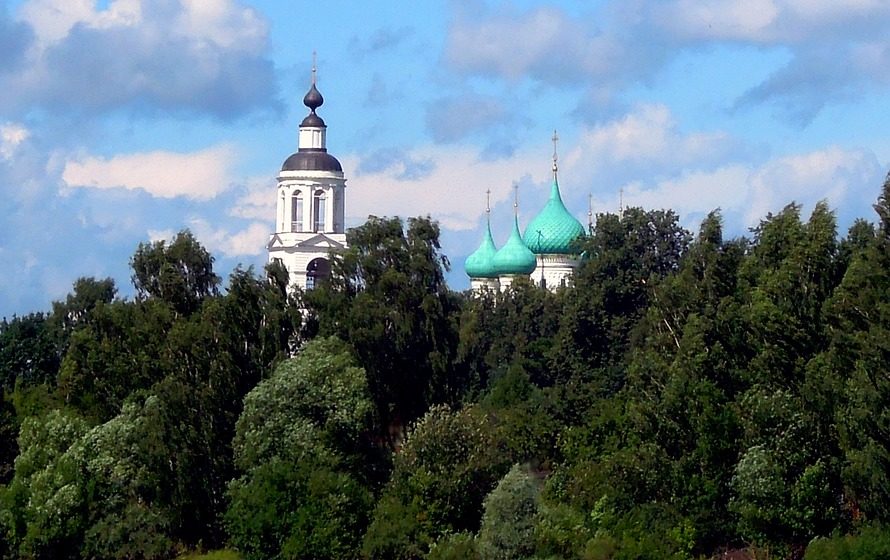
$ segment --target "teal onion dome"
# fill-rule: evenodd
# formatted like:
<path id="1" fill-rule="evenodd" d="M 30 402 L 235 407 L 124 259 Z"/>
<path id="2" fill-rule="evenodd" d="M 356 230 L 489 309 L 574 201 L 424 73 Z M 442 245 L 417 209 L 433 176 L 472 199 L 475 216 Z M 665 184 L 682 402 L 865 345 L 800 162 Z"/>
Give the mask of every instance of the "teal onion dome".
<path id="1" fill-rule="evenodd" d="M 490 223 L 486 229 L 485 235 L 478 249 L 467 257 L 465 261 L 465 272 L 471 278 L 496 278 L 498 275 L 494 268 L 494 260 L 497 250 L 491 234 Z"/>
<path id="2" fill-rule="evenodd" d="M 524 241 L 528 248 L 536 254 L 570 254 L 574 252 L 574 243 L 577 238 L 585 234 L 585 230 L 581 223 L 567 211 L 562 201 L 556 177 L 554 178 L 549 199 L 542 211 L 529 223 L 525 231 Z"/>
<path id="3" fill-rule="evenodd" d="M 509 238 L 502 248 L 498 250 L 493 260 L 493 267 L 496 273 L 500 275 L 512 275 L 529 274 L 533 272 L 537 265 L 537 260 L 535 254 L 530 251 L 523 241 L 519 230 L 518 221 L 518 217 L 515 217 L 513 229 Z"/>

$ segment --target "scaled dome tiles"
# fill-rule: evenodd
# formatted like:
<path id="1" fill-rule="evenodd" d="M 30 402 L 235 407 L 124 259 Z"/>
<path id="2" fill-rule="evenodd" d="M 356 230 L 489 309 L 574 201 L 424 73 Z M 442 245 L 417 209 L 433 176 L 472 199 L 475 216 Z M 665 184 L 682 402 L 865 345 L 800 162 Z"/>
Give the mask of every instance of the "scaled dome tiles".
<path id="1" fill-rule="evenodd" d="M 493 260 L 494 270 L 498 275 L 512 275 L 529 274 L 533 272 L 537 265 L 536 256 L 529 249 L 522 240 L 519 229 L 518 222 L 518 217 L 515 216 L 513 230 L 508 240 L 502 248 L 498 250 Z"/>
<path id="2" fill-rule="evenodd" d="M 557 181 L 554 177 L 548 202 L 539 214 L 526 227 L 524 238 L 525 245 L 535 254 L 571 254 L 576 252 L 574 244 L 577 238 L 585 234 L 584 228 L 580 222 L 568 212 L 561 199 Z"/>
<path id="3" fill-rule="evenodd" d="M 490 225 L 488 225 L 482 242 L 477 250 L 466 258 L 465 263 L 465 270 L 468 276 L 475 278 L 496 278 L 498 275 L 494 268 L 494 260 L 497 250 L 490 229 Z"/>

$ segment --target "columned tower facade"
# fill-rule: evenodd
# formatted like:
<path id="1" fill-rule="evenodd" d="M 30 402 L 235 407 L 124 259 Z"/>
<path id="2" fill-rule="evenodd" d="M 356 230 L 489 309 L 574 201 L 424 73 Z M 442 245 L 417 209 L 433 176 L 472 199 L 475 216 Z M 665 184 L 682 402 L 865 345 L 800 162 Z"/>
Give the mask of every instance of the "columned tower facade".
<path id="1" fill-rule="evenodd" d="M 277 178 L 276 209 L 276 227 L 267 245 L 270 262 L 278 260 L 288 269 L 291 284 L 304 289 L 312 289 L 318 282 L 325 281 L 330 275 L 329 253 L 346 248 L 345 224 L 345 193 L 346 181 L 340 162 L 326 151 L 326 125 L 316 111 L 325 101 L 316 86 L 316 70 L 313 64 L 311 86 L 303 101 L 310 112 L 299 125 L 298 150 L 286 159 Z"/>

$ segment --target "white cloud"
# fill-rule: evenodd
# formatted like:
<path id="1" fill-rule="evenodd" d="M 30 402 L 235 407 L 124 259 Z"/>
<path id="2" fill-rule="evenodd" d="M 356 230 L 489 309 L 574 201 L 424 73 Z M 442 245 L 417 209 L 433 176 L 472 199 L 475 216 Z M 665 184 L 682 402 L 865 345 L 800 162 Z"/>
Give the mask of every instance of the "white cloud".
<path id="1" fill-rule="evenodd" d="M 408 216 L 430 214 L 449 230 L 468 230 L 477 228 L 484 211 L 485 190 L 492 189 L 492 206 L 510 199 L 512 183 L 525 180 L 542 186 L 550 181 L 550 161 L 547 152 L 522 151 L 505 158 L 490 161 L 480 159 L 475 151 L 455 146 L 428 146 L 409 151 L 390 161 L 381 169 L 360 162 L 356 157 L 341 158 L 350 181 L 347 190 L 347 216 L 349 223 L 361 222 L 369 213 Z M 641 105 L 622 118 L 586 130 L 574 146 L 560 157 L 561 183 L 564 197 L 589 188 L 604 174 L 612 173 L 626 176 L 630 173 L 650 175 L 656 172 L 673 177 L 687 167 L 700 167 L 725 158 L 734 140 L 723 132 L 697 132 L 685 134 L 678 130 L 670 111 L 662 105 Z M 428 163 L 427 173 L 406 177 L 405 161 L 423 161 Z"/>
<path id="2" fill-rule="evenodd" d="M 0 158 L 5 159 L 11 159 L 16 150 L 20 144 L 28 139 L 30 135 L 30 131 L 22 125 L 15 123 L 0 124 Z"/>
<path id="3" fill-rule="evenodd" d="M 147 233 L 150 242 L 154 243 L 160 241 L 167 241 L 172 240 L 175 236 L 177 232 L 172 229 L 167 229 L 159 230 L 149 229 Z"/>
<path id="4" fill-rule="evenodd" d="M 860 199 L 853 201 L 861 203 L 865 196 L 863 191 L 872 187 L 880 179 L 881 167 L 873 153 L 861 150 L 849 150 L 838 147 L 829 147 L 821 150 L 779 157 L 757 165 L 731 163 L 712 170 L 697 170 L 683 173 L 674 178 L 650 182 L 637 181 L 625 184 L 625 204 L 647 208 L 669 208 L 678 212 L 682 220 L 688 215 L 702 214 L 718 208 L 738 216 L 745 226 L 754 226 L 770 212 L 776 212 L 790 202 L 812 205 L 825 198 L 833 209 L 845 206 L 853 194 L 862 195 Z"/>
<path id="5" fill-rule="evenodd" d="M 535 159 L 528 153 L 515 155 L 510 158 L 491 161 L 480 160 L 474 151 L 465 148 L 449 147 L 441 148 L 425 147 L 414 150 L 407 154 L 409 158 L 433 163 L 430 172 L 414 179 L 405 179 L 403 166 L 399 164 L 370 172 L 358 172 L 360 160 L 354 156 L 341 158 L 351 182 L 347 188 L 347 222 L 361 223 L 369 214 L 411 216 L 430 214 L 446 228 L 454 230 L 469 230 L 478 226 L 478 219 L 485 209 L 485 191 L 490 188 L 492 206 L 511 197 L 511 185 L 524 177 L 530 177 L 535 181 L 544 181 L 547 175 L 546 159 L 542 165 L 533 165 Z"/>
<path id="6" fill-rule="evenodd" d="M 211 254 L 232 257 L 257 256 L 265 253 L 267 243 L 271 230 L 269 224 L 257 222 L 250 223 L 245 229 L 233 231 L 225 224 L 215 225 L 203 218 L 191 218 L 188 222 L 188 228 L 196 238 Z M 163 229 L 159 230 L 149 229 L 147 234 L 151 242 L 164 241 L 171 241 L 175 236 L 177 232 L 172 229 Z"/>
<path id="7" fill-rule="evenodd" d="M 227 49 L 248 50 L 257 53 L 264 44 L 267 28 L 265 21 L 252 9 L 241 6 L 230 0 L 182 0 L 182 10 L 174 27 L 182 36 L 205 39 Z"/>
<path id="8" fill-rule="evenodd" d="M 253 222 L 244 229 L 233 232 L 224 226 L 216 227 L 204 219 L 196 218 L 189 221 L 189 228 L 198 240 L 213 254 L 221 254 L 227 257 L 257 256 L 265 253 L 271 229 L 270 224 L 263 222 Z"/>
<path id="9" fill-rule="evenodd" d="M 749 0 L 745 3 L 734 0 L 676 0 L 678 1 L 656 4 L 653 10 L 654 20 L 670 31 L 686 38 L 704 39 L 765 40 L 768 33 L 779 17 L 780 11 L 774 0 Z"/>
<path id="10" fill-rule="evenodd" d="M 39 43 L 42 47 L 58 42 L 67 37 L 72 28 L 77 24 L 96 29 L 104 29 L 117 26 L 134 26 L 142 20 L 142 0 L 114 0 L 103 10 L 97 9 L 95 0 L 29 0 L 23 4 L 20 10 L 20 18 L 32 26 Z"/>
<path id="11" fill-rule="evenodd" d="M 20 10 L 20 18 L 32 27 L 42 47 L 64 40 L 76 24 L 91 29 L 108 29 L 116 27 L 134 27 L 148 24 L 145 16 L 152 13 L 152 3 L 147 0 L 113 0 L 104 9 L 97 7 L 95 0 L 29 0 L 23 4 Z M 174 20 L 166 31 L 174 35 L 213 42 L 221 47 L 254 50 L 264 42 L 267 31 L 267 25 L 255 10 L 242 6 L 231 0 L 180 0 L 174 3 Z"/>
<path id="12" fill-rule="evenodd" d="M 887 29 L 890 24 L 890 2 L 883 0 L 670 0 L 653 2 L 639 0 L 628 2 L 612 1 L 597 3 L 575 15 L 550 6 L 523 10 L 507 5 L 487 9 L 484 2 L 457 3 L 446 43 L 444 59 L 455 72 L 506 81 L 510 87 L 529 79 L 551 86 L 576 85 L 584 88 L 575 113 L 586 120 L 599 117 L 620 98 L 619 92 L 630 84 L 639 83 L 649 86 L 659 79 L 658 71 L 682 54 L 729 43 L 782 48 L 790 57 L 789 63 L 738 99 L 737 105 L 778 102 L 791 121 L 805 126 L 828 103 L 861 96 L 872 86 L 880 86 L 890 80 L 886 62 L 890 57 Z"/>
<path id="13" fill-rule="evenodd" d="M 231 146 L 222 145 L 191 153 L 179 153 L 163 151 L 118 155 L 107 159 L 93 156 L 66 161 L 62 175 L 63 181 L 70 187 L 114 188 L 141 189 L 156 197 L 164 198 L 183 197 L 200 200 L 208 200 L 231 188 L 231 166 L 236 152 Z"/>
<path id="14" fill-rule="evenodd" d="M 885 20 L 890 13 L 890 5 L 883 0 L 750 0 L 743 2 L 732 0 L 676 0 L 653 4 L 648 17 L 653 25 L 666 30 L 682 40 L 729 40 L 768 44 L 831 40 L 828 35 L 838 32 L 855 33 L 855 28 L 868 27 L 876 21 Z"/>
<path id="15" fill-rule="evenodd" d="M 774 212 L 792 200 L 805 203 L 812 203 L 824 198 L 828 200 L 831 207 L 843 206 L 851 192 L 864 185 L 871 186 L 879 183 L 881 168 L 873 153 L 861 150 L 849 150 L 834 146 L 820 150 L 778 158 L 764 165 L 753 174 L 750 181 L 752 195 L 747 207 L 746 222 L 753 225 L 768 212 Z"/>
<path id="16" fill-rule="evenodd" d="M 584 160 L 599 166 L 604 162 L 655 163 L 681 165 L 725 154 L 731 146 L 733 140 L 724 132 L 701 132 L 681 134 L 668 107 L 660 104 L 642 104 L 620 119 L 599 125 L 587 130 L 576 147 L 569 151 L 564 159 L 567 163 L 583 165 Z"/>
<path id="17" fill-rule="evenodd" d="M 597 30 L 590 30 L 587 25 L 570 17 L 558 8 L 542 7 L 521 14 L 511 9 L 499 11 L 495 14 L 476 11 L 458 14 L 449 29 L 445 58 L 457 70 L 470 73 L 493 74 L 514 81 L 531 76 L 537 79 L 568 83 L 580 83 L 591 77 L 602 78 L 637 70 L 627 64 L 629 53 L 620 39 Z"/>
<path id="18" fill-rule="evenodd" d="M 684 173 L 677 177 L 657 182 L 654 187 L 638 181 L 624 185 L 624 203 L 628 206 L 639 206 L 645 208 L 670 208 L 681 216 L 710 211 L 717 208 L 732 210 L 743 208 L 750 197 L 749 179 L 752 171 L 748 166 L 741 164 L 730 164 L 711 171 L 697 170 Z"/>
<path id="19" fill-rule="evenodd" d="M 21 71 L 0 77 L 0 89 L 8 94 L 0 97 L 0 108 L 24 109 L 35 106 L 53 109 L 73 109 L 96 111 L 125 107 L 144 112 L 148 107 L 170 111 L 199 112 L 229 118 L 257 109 L 268 110 L 276 106 L 273 63 L 266 57 L 268 26 L 258 12 L 234 0 L 113 0 L 103 9 L 93 0 L 26 0 L 19 9 L 19 19 L 36 37 Z"/>
<path id="20" fill-rule="evenodd" d="M 242 192 L 228 212 L 230 216 L 248 219 L 260 220 L 267 219 L 275 215 L 276 204 L 275 199 L 275 181 L 269 177 L 262 176 L 248 179 L 245 183 Z"/>

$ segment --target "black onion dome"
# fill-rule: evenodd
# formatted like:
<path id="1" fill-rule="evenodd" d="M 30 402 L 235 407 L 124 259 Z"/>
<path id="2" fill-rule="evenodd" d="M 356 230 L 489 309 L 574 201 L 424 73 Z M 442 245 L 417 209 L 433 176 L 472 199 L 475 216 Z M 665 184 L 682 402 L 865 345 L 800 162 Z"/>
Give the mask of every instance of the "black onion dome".
<path id="1" fill-rule="evenodd" d="M 308 115 L 304 118 L 300 125 L 300 127 L 326 128 L 326 125 L 321 117 L 320 117 L 313 111 Z"/>
<path id="2" fill-rule="evenodd" d="M 333 156 L 322 150 L 313 150 L 303 149 L 287 158 L 282 167 L 282 171 L 323 171 L 342 172 L 342 167 L 339 161 Z"/>
<path id="3" fill-rule="evenodd" d="M 304 97 L 303 102 L 305 106 L 306 106 L 313 112 L 324 103 L 323 97 L 318 90 L 315 85 L 315 83 L 312 83 L 311 88 Z"/>

